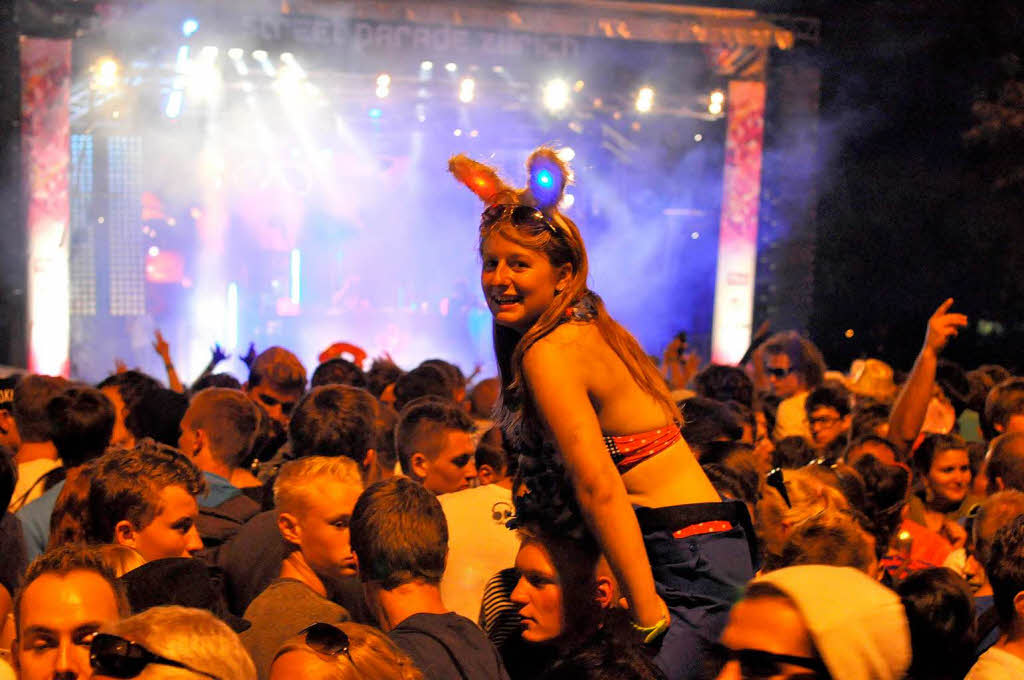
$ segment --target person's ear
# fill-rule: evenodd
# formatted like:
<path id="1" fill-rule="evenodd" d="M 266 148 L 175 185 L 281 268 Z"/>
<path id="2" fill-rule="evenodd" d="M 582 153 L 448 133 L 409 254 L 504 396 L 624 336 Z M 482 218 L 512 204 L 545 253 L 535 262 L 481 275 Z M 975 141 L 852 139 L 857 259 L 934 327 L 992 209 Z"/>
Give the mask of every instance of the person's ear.
<path id="1" fill-rule="evenodd" d="M 13 415 L 5 409 L 0 409 L 0 433 L 7 435 L 9 433 L 13 424 Z"/>
<path id="2" fill-rule="evenodd" d="M 137 532 L 129 520 L 121 520 L 115 525 L 114 530 L 113 542 L 117 544 L 133 548 L 137 548 Z"/>
<path id="3" fill-rule="evenodd" d="M 556 292 L 561 293 L 568 285 L 573 275 L 573 268 L 571 263 L 566 263 L 557 268 L 557 276 L 555 288 Z"/>
<path id="4" fill-rule="evenodd" d="M 376 450 L 371 448 L 367 450 L 361 465 L 364 475 L 368 480 L 373 479 L 375 480 L 379 478 L 379 461 Z"/>
<path id="5" fill-rule="evenodd" d="M 427 477 L 431 465 L 429 459 L 421 452 L 414 452 L 410 459 L 410 468 L 413 478 L 421 481 Z"/>
<path id="6" fill-rule="evenodd" d="M 1024 620 L 1024 591 L 1018 591 L 1013 598 L 1013 603 L 1015 614 L 1015 620 L 1017 621 Z"/>
<path id="7" fill-rule="evenodd" d="M 595 593 L 595 600 L 602 609 L 607 609 L 616 605 L 615 590 L 614 583 L 610 577 L 606 575 L 601 575 L 596 578 Z"/>
<path id="8" fill-rule="evenodd" d="M 283 512 L 278 515 L 277 523 L 279 531 L 284 540 L 290 544 L 297 546 L 301 545 L 302 531 L 301 524 L 296 516 L 290 513 Z"/>
<path id="9" fill-rule="evenodd" d="M 193 451 L 185 453 L 191 457 L 197 457 L 200 453 L 209 443 L 209 438 L 206 431 L 202 429 L 193 430 L 194 434 L 194 440 Z"/>
<path id="10" fill-rule="evenodd" d="M 492 466 L 488 464 L 483 464 L 478 467 L 477 474 L 478 481 L 480 485 L 485 485 L 493 483 L 496 481 L 498 476 Z"/>

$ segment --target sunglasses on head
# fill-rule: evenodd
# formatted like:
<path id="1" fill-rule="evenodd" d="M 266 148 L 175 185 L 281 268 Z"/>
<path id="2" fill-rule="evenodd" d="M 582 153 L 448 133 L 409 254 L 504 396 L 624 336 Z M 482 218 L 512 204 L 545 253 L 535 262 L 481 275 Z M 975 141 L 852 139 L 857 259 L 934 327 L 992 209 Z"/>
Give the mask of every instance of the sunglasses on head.
<path id="1" fill-rule="evenodd" d="M 480 226 L 481 230 L 488 229 L 497 223 L 507 219 L 515 228 L 535 233 L 539 233 L 546 230 L 554 234 L 558 233 L 554 226 L 539 209 L 530 206 L 510 204 L 496 204 L 489 207 L 482 213 Z"/>
<path id="2" fill-rule="evenodd" d="M 141 645 L 116 635 L 103 633 L 98 633 L 93 637 L 90 647 L 90 664 L 96 675 L 122 679 L 136 678 L 149 664 L 155 664 L 181 668 L 215 680 L 220 680 L 217 676 L 194 668 L 183 663 L 154 654 Z"/>
<path id="3" fill-rule="evenodd" d="M 308 647 L 319 653 L 328 656 L 346 655 L 353 664 L 349 650 L 350 641 L 348 635 L 338 627 L 327 623 L 318 622 L 311 625 L 299 633 L 303 636 Z"/>
<path id="4" fill-rule="evenodd" d="M 734 660 L 739 662 L 742 679 L 747 680 L 763 680 L 784 675 L 782 664 L 800 667 L 812 672 L 785 675 L 790 680 L 809 680 L 830 677 L 827 668 L 819 659 L 797 656 L 777 654 L 761 650 L 751 649 L 743 649 L 735 650 L 720 644 L 713 644 L 708 658 L 715 672 L 719 673 L 724 666 Z"/>

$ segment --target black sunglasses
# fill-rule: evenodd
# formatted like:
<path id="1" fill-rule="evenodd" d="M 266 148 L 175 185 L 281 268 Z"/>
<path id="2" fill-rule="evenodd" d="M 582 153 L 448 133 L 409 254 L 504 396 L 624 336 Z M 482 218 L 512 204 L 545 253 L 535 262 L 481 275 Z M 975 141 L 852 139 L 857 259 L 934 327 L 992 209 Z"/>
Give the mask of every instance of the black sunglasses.
<path id="1" fill-rule="evenodd" d="M 480 229 L 485 230 L 497 223 L 507 218 L 515 228 L 539 233 L 547 229 L 553 234 L 558 234 L 557 230 L 539 209 L 530 206 L 510 204 L 496 204 L 487 208 L 481 215 Z"/>
<path id="2" fill-rule="evenodd" d="M 783 379 L 793 372 L 794 368 L 790 368 L 786 369 L 782 368 L 778 368 L 766 367 L 764 370 L 767 375 L 775 377 L 779 379 Z"/>
<path id="3" fill-rule="evenodd" d="M 766 477 L 766 483 L 773 488 L 777 490 L 788 507 L 791 508 L 792 506 L 785 484 L 782 468 L 776 467 L 769 472 Z"/>
<path id="4" fill-rule="evenodd" d="M 307 645 L 316 652 L 329 656 L 346 655 L 355 666 L 349 651 L 350 642 L 348 635 L 338 627 L 327 623 L 317 622 L 300 631 L 300 635 L 304 636 Z"/>
<path id="5" fill-rule="evenodd" d="M 790 680 L 807 680 L 829 677 L 828 669 L 821 660 L 807 657 L 778 654 L 756 649 L 743 649 L 735 650 L 720 644 L 713 644 L 710 650 L 709 660 L 717 674 L 725 665 L 734 660 L 739 661 L 741 676 L 744 680 L 766 680 L 783 674 L 782 664 L 792 665 L 807 669 L 812 673 L 799 673 L 786 676 Z"/>
<path id="6" fill-rule="evenodd" d="M 97 632 L 90 645 L 90 664 L 96 675 L 122 679 L 136 678 L 149 664 L 155 664 L 181 668 L 215 680 L 220 680 L 218 676 L 196 669 L 181 662 L 166 658 L 153 653 L 141 645 L 116 635 Z"/>

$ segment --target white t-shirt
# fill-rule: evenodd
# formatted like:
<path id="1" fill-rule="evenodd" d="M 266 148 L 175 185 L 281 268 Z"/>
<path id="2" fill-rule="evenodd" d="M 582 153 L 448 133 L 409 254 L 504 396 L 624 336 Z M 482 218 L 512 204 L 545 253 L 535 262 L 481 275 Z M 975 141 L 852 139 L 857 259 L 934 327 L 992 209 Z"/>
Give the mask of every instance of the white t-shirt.
<path id="1" fill-rule="evenodd" d="M 449 551 L 446 570 L 441 582 L 441 596 L 447 607 L 473 621 L 478 621 L 483 592 L 488 580 L 498 572 L 514 565 L 519 543 L 516 533 L 505 526 L 513 511 L 511 491 L 495 484 L 483 486 L 438 496 L 446 517 L 449 533 Z"/>
<path id="2" fill-rule="evenodd" d="M 61 461 L 47 458 L 41 458 L 18 464 L 18 479 L 9 508 L 9 512 L 15 512 L 25 505 L 41 496 L 45 490 L 42 484 L 32 487 L 42 476 L 54 469 L 61 466 Z M 31 488 L 31 493 L 26 497 L 25 495 Z"/>
<path id="3" fill-rule="evenodd" d="M 1024 677 L 1024 659 L 996 647 L 992 647 L 982 654 L 966 676 L 965 680 L 1018 680 Z"/>
<path id="4" fill-rule="evenodd" d="M 778 441 L 789 436 L 801 436 L 811 441 L 812 437 L 805 409 L 806 400 L 809 395 L 809 391 L 803 391 L 780 402 L 777 411 L 773 440 Z"/>

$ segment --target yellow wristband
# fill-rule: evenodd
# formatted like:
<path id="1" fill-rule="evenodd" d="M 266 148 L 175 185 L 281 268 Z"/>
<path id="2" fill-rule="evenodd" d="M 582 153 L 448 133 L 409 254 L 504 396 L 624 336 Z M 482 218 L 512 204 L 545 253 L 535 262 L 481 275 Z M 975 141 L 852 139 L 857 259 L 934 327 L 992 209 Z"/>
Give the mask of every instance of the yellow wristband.
<path id="1" fill-rule="evenodd" d="M 651 627 L 644 627 L 632 622 L 632 627 L 637 631 L 644 635 L 643 640 L 644 644 L 650 644 L 654 642 L 667 632 L 670 627 L 670 614 L 668 614 Z"/>

